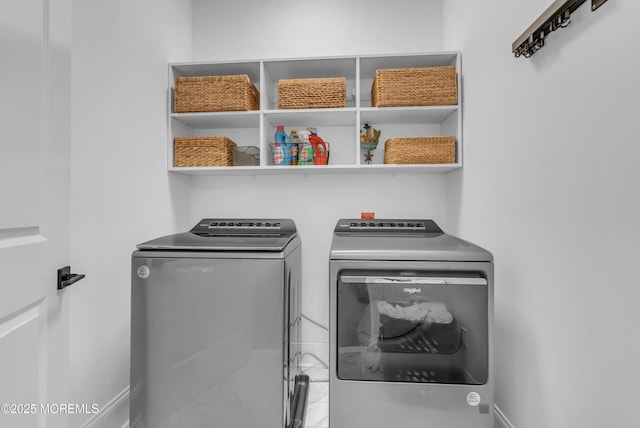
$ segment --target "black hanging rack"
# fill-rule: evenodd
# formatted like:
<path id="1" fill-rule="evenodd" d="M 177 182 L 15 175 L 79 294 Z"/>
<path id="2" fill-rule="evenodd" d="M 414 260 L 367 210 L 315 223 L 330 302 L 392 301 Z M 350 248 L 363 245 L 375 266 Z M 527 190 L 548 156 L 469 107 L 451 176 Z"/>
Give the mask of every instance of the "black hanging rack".
<path id="1" fill-rule="evenodd" d="M 545 38 L 552 32 L 560 28 L 566 27 L 570 22 L 570 17 L 573 12 L 587 0 L 557 0 L 549 7 L 543 13 L 512 45 L 512 51 L 517 58 L 523 55 L 528 58 L 545 45 Z M 594 11 L 608 0 L 591 0 L 591 10 Z"/>

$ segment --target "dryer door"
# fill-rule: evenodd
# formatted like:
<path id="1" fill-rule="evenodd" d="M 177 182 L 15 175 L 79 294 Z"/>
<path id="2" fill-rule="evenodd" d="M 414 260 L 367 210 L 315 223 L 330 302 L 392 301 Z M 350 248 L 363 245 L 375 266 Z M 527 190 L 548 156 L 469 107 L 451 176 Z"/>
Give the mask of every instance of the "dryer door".
<path id="1" fill-rule="evenodd" d="M 482 385 L 488 381 L 488 281 L 480 274 L 465 272 L 437 272 L 343 271 L 338 277 L 337 310 L 337 377 L 346 380 Z"/>

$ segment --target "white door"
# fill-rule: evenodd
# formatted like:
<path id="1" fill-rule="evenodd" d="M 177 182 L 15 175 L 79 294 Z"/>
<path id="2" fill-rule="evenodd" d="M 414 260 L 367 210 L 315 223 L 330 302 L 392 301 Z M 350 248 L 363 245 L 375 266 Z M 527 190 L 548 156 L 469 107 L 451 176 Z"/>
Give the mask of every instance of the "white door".
<path id="1" fill-rule="evenodd" d="M 57 291 L 57 269 L 69 263 L 69 210 L 70 70 L 71 0 L 0 0 L 0 304 L 0 427 L 68 427 L 68 405 L 67 401 L 69 289 Z"/>

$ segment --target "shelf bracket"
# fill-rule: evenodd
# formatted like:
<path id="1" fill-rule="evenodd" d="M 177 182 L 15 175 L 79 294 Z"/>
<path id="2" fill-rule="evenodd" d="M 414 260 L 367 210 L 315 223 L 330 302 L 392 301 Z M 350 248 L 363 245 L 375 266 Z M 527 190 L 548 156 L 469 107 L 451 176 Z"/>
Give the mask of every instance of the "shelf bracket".
<path id="1" fill-rule="evenodd" d="M 544 46 L 546 37 L 552 32 L 560 28 L 565 28 L 570 22 L 571 15 L 577 8 L 583 4 L 586 0 L 557 0 L 549 7 L 542 14 L 512 45 L 512 51 L 516 57 L 524 56 L 527 58 L 531 57 L 534 53 Z M 591 0 L 591 10 L 594 11 L 608 0 Z"/>

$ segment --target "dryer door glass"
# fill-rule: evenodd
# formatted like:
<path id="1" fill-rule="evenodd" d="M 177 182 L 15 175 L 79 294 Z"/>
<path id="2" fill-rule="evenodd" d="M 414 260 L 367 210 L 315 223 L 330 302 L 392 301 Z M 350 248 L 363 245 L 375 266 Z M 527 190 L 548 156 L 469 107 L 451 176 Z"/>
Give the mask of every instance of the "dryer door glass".
<path id="1" fill-rule="evenodd" d="M 345 380 L 459 384 L 479 385 L 486 383 L 488 375 L 488 319 L 487 280 L 479 274 L 467 272 L 374 272 L 345 271 L 338 276 L 337 313 L 337 377 Z"/>

